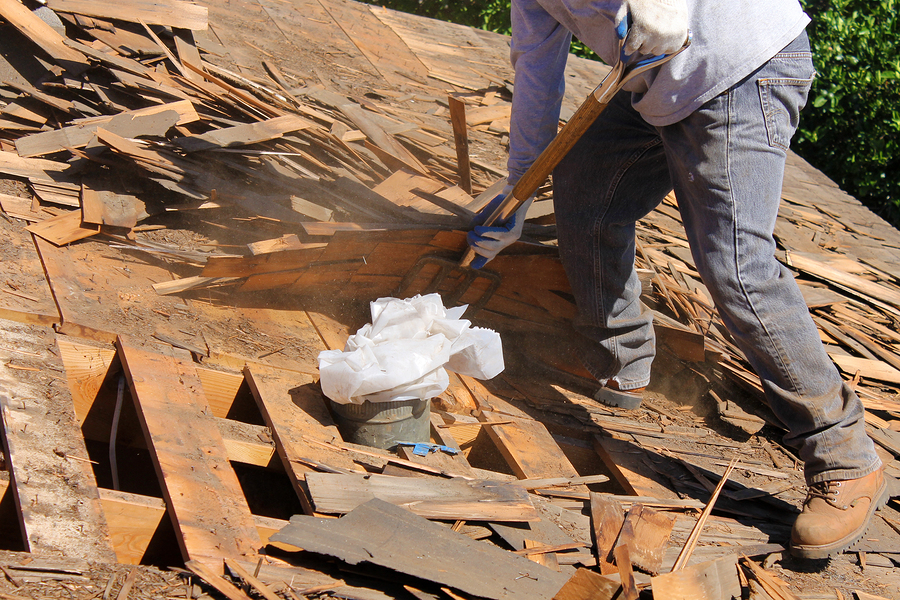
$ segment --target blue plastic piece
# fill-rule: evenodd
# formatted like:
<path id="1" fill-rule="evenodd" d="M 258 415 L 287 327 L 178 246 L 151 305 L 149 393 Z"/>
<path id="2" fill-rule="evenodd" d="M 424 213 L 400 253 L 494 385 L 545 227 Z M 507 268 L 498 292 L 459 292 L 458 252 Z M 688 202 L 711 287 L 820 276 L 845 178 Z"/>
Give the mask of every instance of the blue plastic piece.
<path id="1" fill-rule="evenodd" d="M 448 446 L 431 443 L 417 442 L 397 442 L 398 446 L 413 446 L 413 454 L 420 456 L 427 456 L 429 453 L 441 451 L 453 455 L 458 454 L 459 450 Z"/>

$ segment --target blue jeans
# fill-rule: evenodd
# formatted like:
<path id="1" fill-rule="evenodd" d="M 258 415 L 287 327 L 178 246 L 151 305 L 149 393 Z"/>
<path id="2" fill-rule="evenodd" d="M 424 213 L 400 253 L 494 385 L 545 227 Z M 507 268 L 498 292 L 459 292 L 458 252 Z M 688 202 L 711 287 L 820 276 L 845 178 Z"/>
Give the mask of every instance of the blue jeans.
<path id="1" fill-rule="evenodd" d="M 635 222 L 653 210 L 674 187 L 694 261 L 726 327 L 762 381 L 768 404 L 789 431 L 784 442 L 798 449 L 809 482 L 863 477 L 881 464 L 864 429 L 863 408 L 856 394 L 845 384 L 824 348 L 791 272 L 775 259 L 774 229 L 780 201 L 786 153 L 814 74 L 808 40 L 804 33 L 754 73 L 680 122 L 660 128 L 647 124 L 631 106 L 628 94 L 619 94 L 554 171 L 555 206 L 561 256 L 579 308 L 575 328 L 594 342 L 583 361 L 601 384 L 613 378 L 624 391 L 647 385 L 656 348 L 651 317 L 640 304 L 641 286 L 635 271 Z"/>

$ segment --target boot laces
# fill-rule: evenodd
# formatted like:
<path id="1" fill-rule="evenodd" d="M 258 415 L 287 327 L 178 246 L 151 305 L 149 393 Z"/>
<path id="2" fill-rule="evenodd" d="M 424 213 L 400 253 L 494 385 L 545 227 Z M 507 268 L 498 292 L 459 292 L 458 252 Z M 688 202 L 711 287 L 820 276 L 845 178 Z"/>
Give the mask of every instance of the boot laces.
<path id="1" fill-rule="evenodd" d="M 841 481 L 824 481 L 811 484 L 808 487 L 807 503 L 815 497 L 819 497 L 830 503 L 834 503 L 837 499 L 840 493 Z"/>

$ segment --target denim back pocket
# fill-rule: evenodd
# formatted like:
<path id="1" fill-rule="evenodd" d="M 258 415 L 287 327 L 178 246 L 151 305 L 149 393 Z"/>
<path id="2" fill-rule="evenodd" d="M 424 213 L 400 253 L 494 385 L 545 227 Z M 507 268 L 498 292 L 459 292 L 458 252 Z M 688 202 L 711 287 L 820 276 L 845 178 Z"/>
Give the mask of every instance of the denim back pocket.
<path id="1" fill-rule="evenodd" d="M 790 141 L 799 123 L 799 113 L 805 105 L 811 84 L 814 78 L 814 74 L 808 78 L 785 78 L 775 77 L 758 79 L 759 96 L 770 146 L 786 151 L 789 147 Z"/>

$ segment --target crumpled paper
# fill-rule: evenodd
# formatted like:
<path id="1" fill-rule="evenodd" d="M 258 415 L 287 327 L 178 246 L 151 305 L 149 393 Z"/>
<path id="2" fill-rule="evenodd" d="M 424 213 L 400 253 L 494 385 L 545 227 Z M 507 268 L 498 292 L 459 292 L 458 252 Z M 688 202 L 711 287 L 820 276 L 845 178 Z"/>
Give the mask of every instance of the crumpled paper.
<path id="1" fill-rule="evenodd" d="M 406 299 L 382 298 L 370 303 L 372 321 L 348 339 L 344 349 L 323 351 L 318 356 L 321 386 L 324 394 L 334 402 L 360 404 L 366 400 L 378 402 L 433 398 L 441 394 L 450 385 L 447 370 L 479 379 L 491 379 L 504 369 L 501 340 L 498 333 L 488 329 L 472 327 L 470 321 L 461 318 L 467 306 L 445 309 L 438 293 Z"/>

